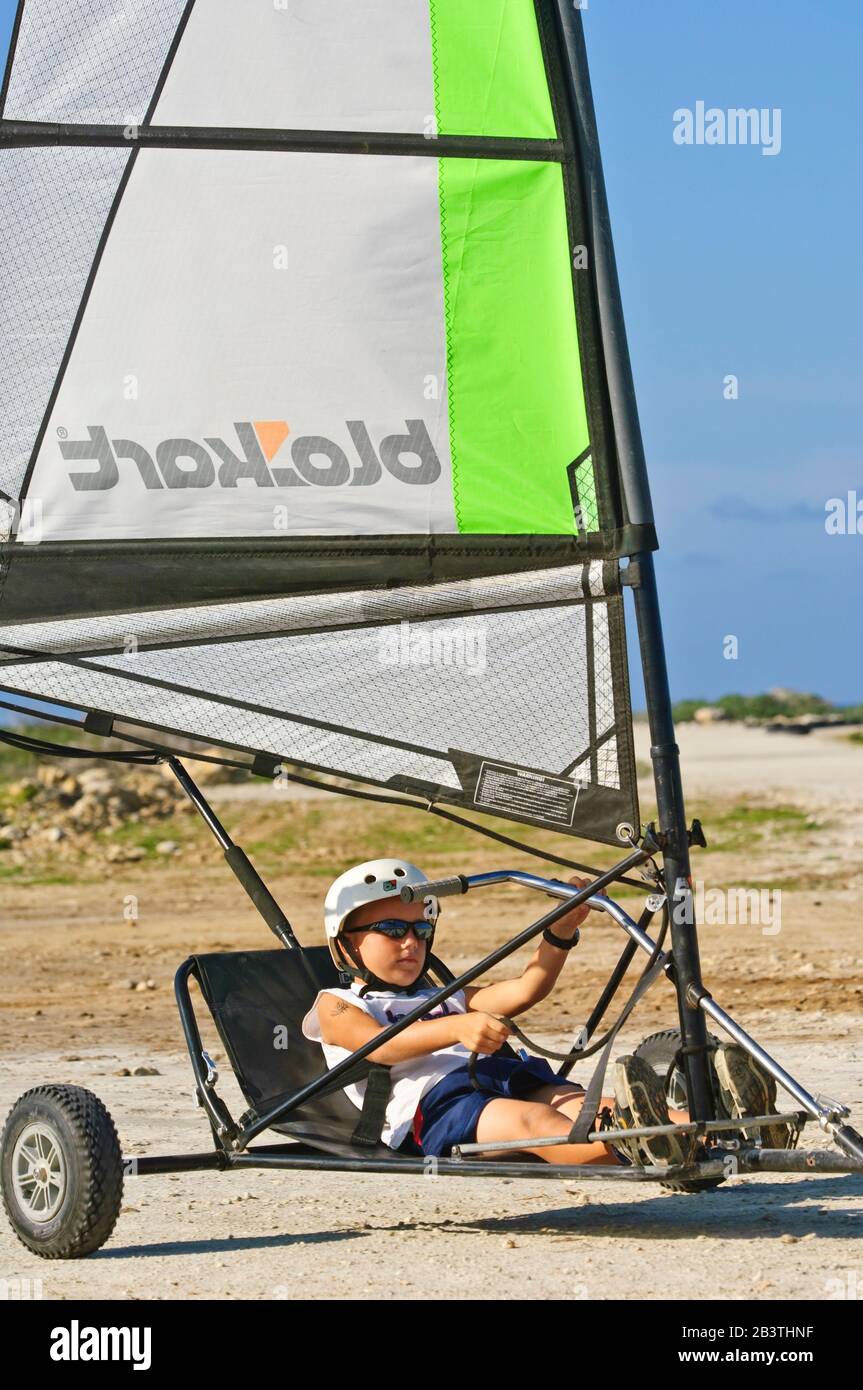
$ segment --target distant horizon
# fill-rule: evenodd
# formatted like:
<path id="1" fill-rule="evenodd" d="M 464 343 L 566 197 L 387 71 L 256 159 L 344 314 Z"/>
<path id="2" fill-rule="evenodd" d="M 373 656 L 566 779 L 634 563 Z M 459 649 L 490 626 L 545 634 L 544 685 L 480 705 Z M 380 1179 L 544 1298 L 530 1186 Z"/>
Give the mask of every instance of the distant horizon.
<path id="1" fill-rule="evenodd" d="M 690 704 L 706 707 L 714 707 L 724 698 L 741 697 L 747 699 L 768 696 L 772 689 L 747 692 L 737 690 L 728 692 L 711 700 L 700 695 L 694 696 L 686 696 L 672 699 L 673 707 Z M 838 712 L 863 708 L 863 693 L 858 700 L 845 701 L 837 703 L 820 696 L 817 691 L 788 691 L 788 695 L 821 697 Z M 0 708 L 0 725 L 8 725 L 28 716 L 50 720 L 50 716 L 35 709 L 26 713 L 7 710 Z M 69 719 L 76 714 L 84 715 L 85 711 L 55 706 L 57 713 Z M 9 698 L 21 703 L 31 704 L 29 697 L 12 695 L 0 690 L 0 698 Z M 633 703 L 632 712 L 633 718 L 646 717 L 649 712 L 646 705 L 637 707 Z M 196 741 L 206 743 L 206 739 L 197 736 Z"/>

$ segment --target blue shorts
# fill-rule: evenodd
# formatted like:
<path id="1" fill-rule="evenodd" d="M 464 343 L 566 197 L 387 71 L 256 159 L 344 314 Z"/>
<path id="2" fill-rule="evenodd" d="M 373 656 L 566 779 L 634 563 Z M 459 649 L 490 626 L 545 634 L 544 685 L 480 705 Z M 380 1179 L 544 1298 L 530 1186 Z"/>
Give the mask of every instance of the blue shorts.
<path id="1" fill-rule="evenodd" d="M 467 1064 L 452 1070 L 422 1097 L 415 1121 L 413 1133 L 409 1132 L 398 1151 L 416 1156 L 447 1156 L 453 1144 L 475 1142 L 477 1123 L 482 1110 L 493 1098 L 527 1099 L 537 1087 L 551 1083 L 577 1085 L 568 1078 L 557 1075 L 545 1059 L 533 1057 L 526 1061 L 492 1054 L 477 1058 L 476 1075 L 482 1090 L 472 1088 Z M 414 1140 L 419 1130 L 419 1148 Z"/>

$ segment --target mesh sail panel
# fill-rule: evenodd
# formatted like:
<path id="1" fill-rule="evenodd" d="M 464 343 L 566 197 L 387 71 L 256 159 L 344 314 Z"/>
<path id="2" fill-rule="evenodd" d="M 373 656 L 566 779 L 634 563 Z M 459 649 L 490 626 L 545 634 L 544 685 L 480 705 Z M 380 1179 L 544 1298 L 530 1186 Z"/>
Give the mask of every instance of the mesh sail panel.
<path id="1" fill-rule="evenodd" d="M 185 0 L 74 0 L 29 0 L 21 8 L 15 52 L 3 114 L 5 118 L 47 122 L 127 123 L 143 121 L 184 9 Z"/>
<path id="2" fill-rule="evenodd" d="M 80 149 L 22 148 L 0 153 L 0 215 L 11 231 L 3 240 L 3 292 L 0 298 L 0 416 L 3 444 L 0 456 L 0 491 L 10 499 L 18 496 L 76 318 L 101 237 L 130 152 L 112 149 Z"/>
<path id="3" fill-rule="evenodd" d="M 614 443 L 566 41 L 574 17 L 568 0 L 294 0 L 283 6 L 260 0 L 26 0 L 20 7 L 0 98 L 0 229 L 5 267 L 0 292 L 0 659 L 7 688 L 267 754 L 606 840 L 637 818 L 619 560 L 656 544 L 652 528 L 628 516 Z"/>
<path id="4" fill-rule="evenodd" d="M 0 630 L 0 683 L 9 690 L 33 690 L 87 709 L 109 711 L 122 719 L 279 757 L 463 806 L 615 843 L 618 822 L 636 823 L 621 606 L 611 564 L 589 566 L 436 586 L 337 595 L 18 625 Z"/>

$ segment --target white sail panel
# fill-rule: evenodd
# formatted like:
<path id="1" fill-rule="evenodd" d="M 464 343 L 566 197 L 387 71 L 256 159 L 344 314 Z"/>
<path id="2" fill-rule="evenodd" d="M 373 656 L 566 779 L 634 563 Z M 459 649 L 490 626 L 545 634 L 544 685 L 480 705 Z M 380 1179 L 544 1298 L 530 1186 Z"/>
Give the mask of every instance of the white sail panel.
<path id="1" fill-rule="evenodd" d="M 271 0 L 207 0 L 194 6 L 153 118 L 160 124 L 224 127 L 320 129 L 431 134 L 435 128 L 435 100 L 428 0 L 293 0 L 277 5 Z"/>
<path id="2" fill-rule="evenodd" d="M 45 539 L 216 536 L 454 531 L 446 391 L 446 356 L 436 160 L 297 153 L 142 150 L 126 187 L 38 455 L 28 495 L 41 501 Z"/>
<path id="3" fill-rule="evenodd" d="M 120 126 L 138 125 L 149 117 L 161 125 L 235 129 L 367 131 L 432 136 L 438 133 L 513 135 L 554 139 L 555 127 L 547 92 L 533 0 L 482 0 L 469 6 L 459 0 L 183 0 L 26 0 L 5 113 L 6 119 Z"/>

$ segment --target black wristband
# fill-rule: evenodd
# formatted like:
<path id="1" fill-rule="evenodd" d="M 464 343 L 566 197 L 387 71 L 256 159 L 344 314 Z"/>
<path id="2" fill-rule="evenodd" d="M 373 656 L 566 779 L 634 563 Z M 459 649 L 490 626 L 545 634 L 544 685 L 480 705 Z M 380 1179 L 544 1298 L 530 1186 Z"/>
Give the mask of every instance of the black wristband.
<path id="1" fill-rule="evenodd" d="M 557 936 L 547 927 L 543 931 L 542 936 L 544 940 L 557 947 L 567 952 L 577 945 L 580 939 L 580 929 L 576 928 L 574 936 L 570 939 L 564 939 Z"/>

